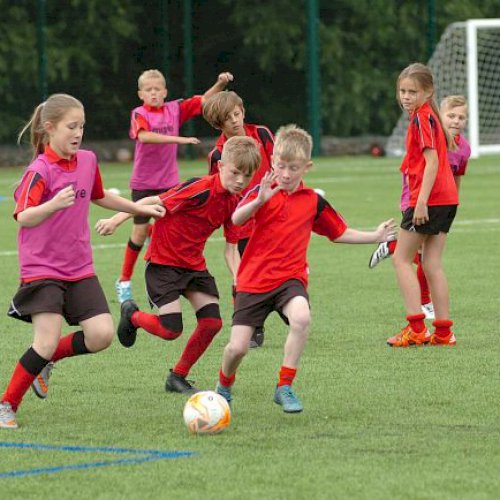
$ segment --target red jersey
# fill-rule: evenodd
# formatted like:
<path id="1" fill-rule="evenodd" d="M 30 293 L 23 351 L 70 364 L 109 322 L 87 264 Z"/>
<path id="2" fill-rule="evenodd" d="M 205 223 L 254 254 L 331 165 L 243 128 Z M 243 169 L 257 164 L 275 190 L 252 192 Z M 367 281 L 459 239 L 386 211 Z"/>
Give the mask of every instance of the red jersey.
<path id="1" fill-rule="evenodd" d="M 231 221 L 231 216 L 240 200 L 240 196 L 232 194 L 222 186 L 219 175 L 191 179 L 161 194 L 160 197 L 166 210 L 166 215 L 154 223 L 150 242 L 144 259 L 156 264 L 179 267 L 196 271 L 206 270 L 206 263 L 203 253 L 206 242 L 212 233 L 220 227 L 224 225 L 224 233 L 227 243 L 237 243 L 239 230 Z"/>
<path id="2" fill-rule="evenodd" d="M 407 175 L 410 192 L 410 207 L 415 207 L 420 190 L 426 164 L 424 154 L 425 149 L 435 149 L 438 157 L 438 172 L 427 203 L 428 206 L 451 205 L 458 205 L 458 194 L 451 169 L 449 165 L 446 138 L 439 121 L 429 103 L 425 103 L 421 107 L 410 114 L 410 124 L 408 128 L 406 139 L 406 154 L 401 167 L 403 174 Z"/>
<path id="3" fill-rule="evenodd" d="M 242 193 L 244 195 L 260 183 L 262 178 L 271 168 L 271 156 L 273 152 L 274 144 L 274 137 L 267 127 L 260 125 L 245 124 L 244 128 L 246 136 L 254 138 L 260 146 L 261 162 L 259 168 L 254 174 L 248 186 Z M 221 158 L 222 149 L 228 138 L 222 133 L 214 148 L 208 155 L 209 169 L 210 174 L 218 173 L 218 162 Z M 253 224 L 252 219 L 244 225 L 240 227 L 240 239 L 244 239 L 250 237 L 253 229 Z"/>
<path id="4" fill-rule="evenodd" d="M 340 237 L 347 228 L 345 221 L 330 205 L 327 201 L 310 188 L 305 187 L 302 183 L 294 193 L 279 191 L 254 214 L 255 226 L 254 231 L 243 254 L 237 277 L 237 292 L 264 293 L 273 290 L 290 279 L 298 279 L 307 287 L 308 279 L 307 250 L 312 232 L 328 237 L 332 241 Z M 257 198 L 259 186 L 257 186 L 241 202 L 240 207 Z"/>

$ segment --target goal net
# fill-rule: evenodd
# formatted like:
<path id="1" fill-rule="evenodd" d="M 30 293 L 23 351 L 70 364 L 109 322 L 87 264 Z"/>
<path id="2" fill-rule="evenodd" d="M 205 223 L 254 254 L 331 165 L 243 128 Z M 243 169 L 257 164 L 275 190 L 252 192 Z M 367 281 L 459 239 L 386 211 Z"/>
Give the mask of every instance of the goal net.
<path id="1" fill-rule="evenodd" d="M 442 36 L 428 64 L 434 75 L 437 102 L 448 95 L 462 94 L 468 99 L 469 118 L 467 128 L 464 133 L 468 138 L 471 145 L 472 157 L 490 153 L 500 153 L 500 19 L 482 19 L 450 24 Z M 386 146 L 387 155 L 403 156 L 405 148 L 405 138 L 408 119 L 407 113 L 403 113 L 392 133 Z"/>

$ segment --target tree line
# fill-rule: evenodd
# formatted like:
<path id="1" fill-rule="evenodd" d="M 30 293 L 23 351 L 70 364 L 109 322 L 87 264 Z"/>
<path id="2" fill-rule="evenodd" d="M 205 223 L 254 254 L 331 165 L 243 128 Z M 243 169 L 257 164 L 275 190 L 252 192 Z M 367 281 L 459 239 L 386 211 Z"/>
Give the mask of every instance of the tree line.
<path id="1" fill-rule="evenodd" d="M 119 139 L 127 136 L 130 110 L 137 105 L 137 77 L 144 69 L 155 68 L 165 71 L 170 99 L 186 97 L 184 79 L 183 0 L 159 0 L 140 2 L 133 0 L 68 0 L 64 2 L 46 0 L 46 49 L 48 94 L 66 91 L 84 102 L 87 117 L 86 138 L 91 139 Z M 395 100 L 395 80 L 400 70 L 411 62 L 428 59 L 428 20 L 429 0 L 319 0 L 319 25 L 321 80 L 321 116 L 323 133 L 343 137 L 371 134 L 389 135 L 400 113 Z M 273 130 L 283 123 L 294 122 L 307 127 L 307 99 L 306 0 L 192 0 L 192 29 L 194 92 L 201 93 L 212 84 L 219 72 L 229 70 L 236 76 L 231 88 L 241 95 L 246 105 L 247 121 L 266 124 Z M 19 130 L 39 101 L 36 0 L 0 0 L 0 143 L 13 143 Z M 456 0 L 447 3 L 435 0 L 436 32 L 438 37 L 450 23 L 474 18 L 497 17 L 500 11 L 500 0 Z M 199 119 L 195 126 L 197 135 L 214 135 L 209 127 Z"/>

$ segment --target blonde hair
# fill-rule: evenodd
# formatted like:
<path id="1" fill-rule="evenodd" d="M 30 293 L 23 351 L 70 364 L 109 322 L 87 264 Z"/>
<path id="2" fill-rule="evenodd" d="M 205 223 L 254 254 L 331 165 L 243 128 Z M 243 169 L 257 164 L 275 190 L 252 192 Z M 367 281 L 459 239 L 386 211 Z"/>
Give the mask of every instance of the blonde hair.
<path id="1" fill-rule="evenodd" d="M 238 171 L 248 174 L 253 174 L 259 167 L 261 160 L 260 148 L 256 141 L 252 138 L 247 136 L 235 136 L 226 141 L 223 147 L 221 158 L 221 164 L 232 163 Z"/>
<path id="2" fill-rule="evenodd" d="M 311 157 L 313 142 L 311 135 L 303 129 L 294 124 L 290 124 L 285 126 L 280 127 L 276 133 L 274 147 L 274 154 L 287 161 L 296 160 L 305 160 L 309 161 Z"/>
<path id="3" fill-rule="evenodd" d="M 465 96 L 461 95 L 451 95 L 442 99 L 440 103 L 440 107 L 441 111 L 445 111 L 443 110 L 462 106 L 468 106 L 467 100 L 466 100 Z"/>
<path id="4" fill-rule="evenodd" d="M 166 87 L 166 80 L 164 76 L 159 70 L 155 69 L 144 70 L 143 73 L 139 76 L 138 81 L 138 89 L 141 90 L 145 82 L 145 80 L 152 79 L 156 79 L 161 80 L 162 84 Z"/>
<path id="5" fill-rule="evenodd" d="M 49 122 L 55 125 L 61 121 L 69 110 L 75 108 L 84 110 L 83 104 L 76 98 L 67 94 L 53 94 L 44 102 L 38 105 L 35 109 L 30 120 L 26 124 L 18 135 L 18 143 L 20 143 L 23 135 L 29 128 L 30 132 L 30 142 L 34 150 L 33 159 L 44 152 L 45 145 L 49 143 L 49 136 L 44 127 L 45 122 Z"/>
<path id="6" fill-rule="evenodd" d="M 203 118 L 214 128 L 221 129 L 224 122 L 237 105 L 244 112 L 243 100 L 233 91 L 223 91 L 217 93 L 206 100 L 203 106 Z"/>
<path id="7" fill-rule="evenodd" d="M 397 80 L 396 89 L 396 95 L 399 105 L 402 106 L 399 93 L 401 81 L 406 78 L 411 79 L 425 92 L 430 92 L 431 96 L 429 99 L 429 103 L 433 111 L 436 115 L 440 123 L 442 129 L 445 136 L 448 150 L 454 148 L 454 142 L 451 136 L 445 127 L 438 107 L 434 97 L 434 80 L 431 70 L 425 65 L 421 63 L 413 63 L 406 67 L 400 74 Z"/>

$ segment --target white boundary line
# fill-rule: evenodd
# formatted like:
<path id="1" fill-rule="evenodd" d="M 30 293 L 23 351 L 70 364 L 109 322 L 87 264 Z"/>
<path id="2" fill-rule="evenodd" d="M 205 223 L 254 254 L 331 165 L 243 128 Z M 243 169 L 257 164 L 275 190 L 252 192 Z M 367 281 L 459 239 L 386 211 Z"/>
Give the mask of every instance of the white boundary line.
<path id="1" fill-rule="evenodd" d="M 500 219 L 495 218 L 489 219 L 467 220 L 460 220 L 454 221 L 452 230 L 451 231 L 451 235 L 455 232 L 463 233 L 466 232 L 472 232 L 478 230 L 500 230 Z M 111 243 L 109 244 L 100 244 L 92 245 L 92 250 L 103 250 L 120 248 L 124 248 L 126 244 L 124 243 Z M 6 251 L 0 251 L 0 257 L 18 256 L 17 250 L 8 250 Z M 208 240 L 209 243 L 226 241 L 223 237 L 213 237 Z M 485 226 L 498 225 L 498 228 L 485 227 Z M 469 227 L 460 228 L 456 228 L 456 226 L 469 226 Z M 470 226 L 475 226 L 471 229 Z"/>

